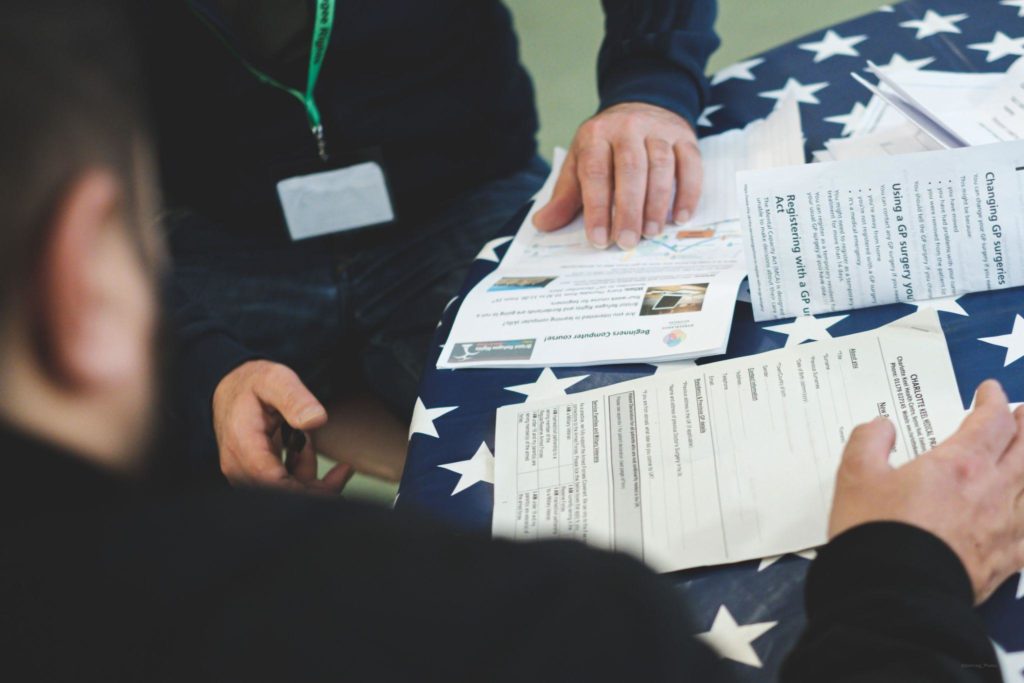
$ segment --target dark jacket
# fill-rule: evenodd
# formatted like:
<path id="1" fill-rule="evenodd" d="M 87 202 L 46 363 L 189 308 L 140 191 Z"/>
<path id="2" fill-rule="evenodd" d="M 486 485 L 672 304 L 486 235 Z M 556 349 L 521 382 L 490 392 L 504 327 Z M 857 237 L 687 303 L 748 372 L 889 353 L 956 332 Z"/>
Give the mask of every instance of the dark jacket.
<path id="1" fill-rule="evenodd" d="M 520 62 L 510 14 L 500 0 L 338 0 L 334 29 L 316 91 L 330 150 L 339 156 L 369 148 L 377 149 L 388 174 L 400 217 L 420 215 L 471 186 L 521 169 L 535 154 L 536 113 L 530 78 Z M 147 44 L 168 204 L 196 210 L 253 243 L 287 239 L 280 225 L 274 182 L 288 175 L 291 162 L 317 162 L 316 149 L 303 106 L 291 96 L 258 81 L 222 42 L 226 41 L 244 55 L 246 43 L 212 0 L 148 0 L 152 8 Z M 703 70 L 718 42 L 713 30 L 714 0 L 604 0 L 608 32 L 599 56 L 598 79 L 602 108 L 626 101 L 642 101 L 667 107 L 694 122 L 708 94 Z M 289 86 L 305 89 L 311 21 L 298 41 L 307 47 L 274 61 L 246 54 L 247 60 Z"/>
<path id="2" fill-rule="evenodd" d="M 339 159 L 368 152 L 384 163 L 399 218 L 408 226 L 471 186 L 518 171 L 536 154 L 537 117 L 530 79 L 520 62 L 510 14 L 499 0 L 338 0 L 333 34 L 316 91 L 330 153 Z M 224 43 L 282 83 L 303 90 L 307 72 L 311 21 L 277 60 L 248 53 L 241 32 L 218 9 L 218 0 L 146 0 L 148 68 L 173 249 L 177 252 L 215 252 L 242 243 L 248 248 L 286 248 L 287 243 L 274 184 L 286 176 L 315 171 L 319 162 L 303 106 L 291 96 L 258 81 Z M 708 95 L 703 70 L 718 41 L 713 29 L 715 0 L 603 0 L 608 29 L 598 60 L 598 83 L 602 108 L 632 100 L 663 106 L 694 122 Z M 209 405 L 215 387 L 226 373 L 255 355 L 231 339 L 231 333 L 182 294 L 173 290 L 168 303 L 179 356 L 178 377 L 185 392 L 173 405 L 182 424 L 210 430 Z M 201 245 L 191 230 L 186 240 L 175 239 L 176 216 L 208 226 Z"/>
<path id="3" fill-rule="evenodd" d="M 672 586 L 630 559 L 563 542 L 509 543 L 459 535 L 396 514 L 343 502 L 238 490 L 156 489 L 116 478 L 64 451 L 0 426 L 0 606 L 0 632 L 4 632 L 4 669 L 20 681 L 294 681 L 625 681 L 706 683 L 731 680 L 728 669 L 691 635 L 699 630 Z M 797 682 L 842 681 L 999 681 L 994 652 L 971 605 L 971 589 L 961 563 L 941 541 L 923 531 L 892 523 L 863 526 L 826 545 L 812 566 L 808 580 L 809 627 L 787 664 L 782 680 Z"/>

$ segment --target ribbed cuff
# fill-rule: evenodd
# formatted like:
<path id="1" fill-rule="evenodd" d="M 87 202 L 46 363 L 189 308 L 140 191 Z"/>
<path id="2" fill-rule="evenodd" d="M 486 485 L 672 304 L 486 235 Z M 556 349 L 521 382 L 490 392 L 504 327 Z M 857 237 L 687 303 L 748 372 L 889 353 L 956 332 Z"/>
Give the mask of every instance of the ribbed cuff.
<path id="1" fill-rule="evenodd" d="M 603 75 L 600 85 L 600 105 L 602 110 L 617 104 L 628 102 L 640 102 L 661 107 L 682 116 L 697 130 L 697 120 L 701 114 L 704 85 L 702 81 L 695 78 L 686 70 L 666 64 L 663 60 L 654 57 L 634 56 L 618 59 L 613 68 Z"/>

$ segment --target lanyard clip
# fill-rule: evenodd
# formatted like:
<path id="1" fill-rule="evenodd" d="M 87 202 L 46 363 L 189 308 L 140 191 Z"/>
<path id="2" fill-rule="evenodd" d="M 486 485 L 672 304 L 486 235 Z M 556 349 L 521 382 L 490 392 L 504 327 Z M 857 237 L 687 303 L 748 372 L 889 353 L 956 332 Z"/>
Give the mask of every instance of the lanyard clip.
<path id="1" fill-rule="evenodd" d="M 328 158 L 326 143 L 323 126 L 321 125 L 317 125 L 312 128 L 313 135 L 316 137 L 318 155 L 322 161 L 327 162 Z"/>

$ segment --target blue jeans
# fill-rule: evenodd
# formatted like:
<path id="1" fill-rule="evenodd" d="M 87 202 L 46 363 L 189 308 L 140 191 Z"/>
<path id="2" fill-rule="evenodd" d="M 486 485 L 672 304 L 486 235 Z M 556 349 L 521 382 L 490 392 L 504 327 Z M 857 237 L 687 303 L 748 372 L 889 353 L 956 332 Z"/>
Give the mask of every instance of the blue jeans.
<path id="1" fill-rule="evenodd" d="M 426 219 L 376 229 L 379 234 L 360 235 L 358 241 L 321 239 L 268 248 L 253 248 L 198 220 L 184 221 L 171 232 L 175 280 L 189 296 L 207 306 L 250 350 L 292 367 L 323 402 L 350 392 L 368 389 L 381 398 L 398 417 L 409 421 L 430 343 L 444 307 L 459 290 L 478 251 L 541 186 L 549 168 L 539 156 L 520 171 L 463 193 Z"/>

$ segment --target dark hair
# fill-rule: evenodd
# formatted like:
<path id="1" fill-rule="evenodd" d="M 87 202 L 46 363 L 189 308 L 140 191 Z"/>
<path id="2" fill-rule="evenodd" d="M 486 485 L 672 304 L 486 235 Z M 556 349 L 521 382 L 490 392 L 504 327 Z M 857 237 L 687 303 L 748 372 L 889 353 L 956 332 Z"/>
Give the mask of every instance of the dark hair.
<path id="1" fill-rule="evenodd" d="M 113 0 L 1 0 L 0 5 L 0 305 L 6 306 L 20 283 L 30 277 L 55 206 L 72 181 L 85 169 L 99 166 L 111 169 L 122 178 L 127 189 L 125 201 L 132 201 L 134 160 L 141 140 L 147 139 L 144 128 L 141 64 L 135 40 L 134 22 L 127 4 Z"/>

